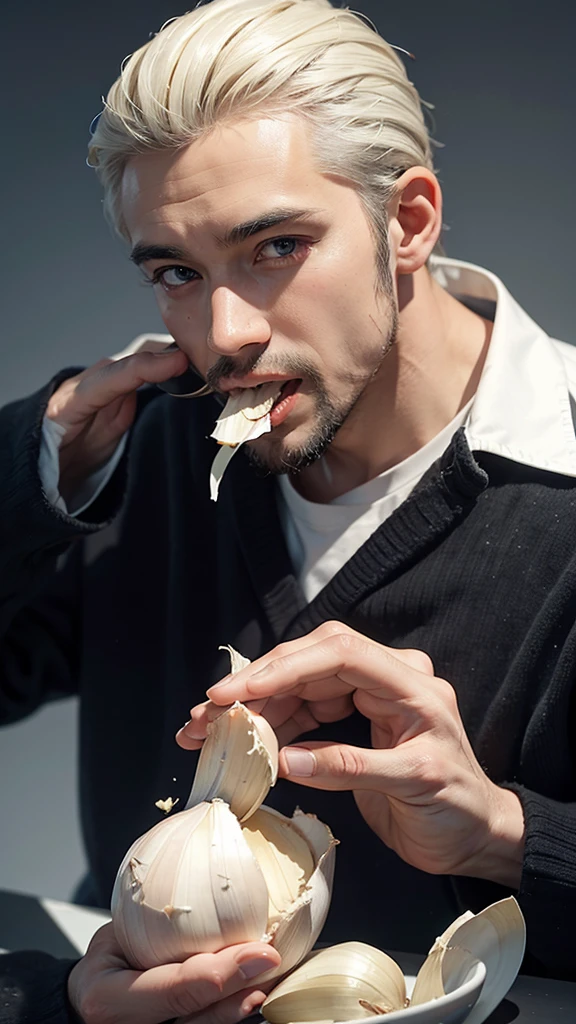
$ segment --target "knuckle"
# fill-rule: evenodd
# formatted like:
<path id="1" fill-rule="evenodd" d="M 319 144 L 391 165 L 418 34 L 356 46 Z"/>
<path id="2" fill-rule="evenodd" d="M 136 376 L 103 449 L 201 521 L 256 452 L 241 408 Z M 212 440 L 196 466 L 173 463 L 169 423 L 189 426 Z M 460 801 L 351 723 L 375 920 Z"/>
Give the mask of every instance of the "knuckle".
<path id="1" fill-rule="evenodd" d="M 112 1007 L 104 1001 L 97 991 L 90 987 L 81 996 L 79 1002 L 79 1015 L 84 1024 L 112 1024 L 114 1017 L 114 1013 Z"/>
<path id="2" fill-rule="evenodd" d="M 436 683 L 439 696 L 445 706 L 453 713 L 458 713 L 458 700 L 456 692 L 453 686 L 446 680 L 442 678 L 437 678 Z"/>
<path id="3" fill-rule="evenodd" d="M 332 636 L 351 632 L 346 625 L 336 620 L 328 620 L 318 627 L 317 634 L 321 637 L 330 637 Z"/>
<path id="4" fill-rule="evenodd" d="M 289 641 L 288 642 L 284 642 L 276 646 L 274 650 L 275 655 L 279 658 L 284 658 L 290 655 L 293 649 L 293 642 Z"/>
<path id="5" fill-rule="evenodd" d="M 365 765 L 363 756 L 360 749 L 341 745 L 336 745 L 335 750 L 336 758 L 334 768 L 334 775 L 350 778 L 358 778 L 365 774 Z"/>
<path id="6" fill-rule="evenodd" d="M 404 653 L 408 659 L 412 667 L 425 674 L 433 676 L 434 674 L 434 666 L 431 658 L 427 653 L 419 649 L 408 649 L 404 651 Z"/>
<path id="7" fill-rule="evenodd" d="M 173 1016 L 183 1016 L 187 1014 L 200 1012 L 222 998 L 225 982 L 223 974 L 217 967 L 213 967 L 203 972 L 202 976 L 192 981 L 182 964 L 180 983 L 176 985 L 172 993 L 170 1002 Z"/>
<path id="8" fill-rule="evenodd" d="M 326 644 L 337 659 L 346 659 L 352 654 L 357 654 L 366 650 L 370 642 L 364 637 L 351 630 L 341 628 L 338 632 L 334 631 L 326 637 Z"/>

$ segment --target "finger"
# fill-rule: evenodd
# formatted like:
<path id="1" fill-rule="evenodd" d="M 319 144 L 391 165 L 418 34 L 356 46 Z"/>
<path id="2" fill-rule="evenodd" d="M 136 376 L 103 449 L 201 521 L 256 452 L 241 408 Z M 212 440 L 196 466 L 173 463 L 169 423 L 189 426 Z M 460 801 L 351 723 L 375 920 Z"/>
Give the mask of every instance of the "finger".
<path id="1" fill-rule="evenodd" d="M 221 1000 L 247 988 L 253 991 L 254 979 L 279 965 L 281 959 L 277 951 L 265 943 L 250 943 L 234 946 L 213 954 L 200 954 L 190 957 L 182 963 L 165 965 L 142 971 L 129 970 L 119 959 L 114 941 L 107 940 L 102 954 L 98 956 L 98 947 L 91 947 L 97 978 L 92 983 L 94 1001 L 99 1000 L 101 1005 L 114 1005 L 119 1019 L 140 1024 L 155 1024 L 174 1017 L 185 1017 L 203 1012 Z"/>
<path id="2" fill-rule="evenodd" d="M 276 656 L 267 660 L 262 668 L 257 661 L 209 690 L 208 695 L 213 702 L 221 704 L 287 693 L 292 693 L 312 702 L 340 697 L 358 688 L 377 691 L 389 699 L 402 700 L 421 692 L 426 676 L 397 657 L 394 650 L 380 645 L 353 631 L 335 632 L 304 648 L 297 645 L 281 645 Z"/>
<path id="3" fill-rule="evenodd" d="M 176 734 L 176 742 L 185 749 L 199 749 L 206 738 L 209 725 L 226 711 L 226 707 L 215 705 L 210 701 L 206 701 L 192 708 L 190 712 L 190 719 Z"/>
<path id="4" fill-rule="evenodd" d="M 190 720 L 176 733 L 176 739 L 179 745 L 185 749 L 200 749 L 207 735 L 209 725 L 227 709 L 210 701 L 206 701 L 193 707 L 190 712 Z M 276 730 L 288 724 L 296 712 L 300 710 L 303 702 L 298 698 L 289 695 L 246 702 L 246 706 L 252 713 L 259 714 L 266 718 L 270 725 Z M 293 731 L 293 723 L 290 732 L 291 739 L 317 724 L 310 714 L 305 717 L 307 722 L 311 720 L 311 724 L 307 728 L 299 727 L 297 731 Z M 290 742 L 287 738 L 283 742 Z"/>
<path id="5" fill-rule="evenodd" d="M 432 660 L 426 652 L 416 649 L 398 649 L 394 648 L 393 651 L 398 660 L 423 673 L 429 676 L 434 676 L 434 666 Z"/>
<path id="6" fill-rule="evenodd" d="M 260 989 L 248 990 L 233 995 L 215 1004 L 210 1008 L 200 1013 L 178 1018 L 175 1024 L 233 1024 L 251 1015 L 262 1003 L 266 997 L 266 993 Z"/>
<path id="7" fill-rule="evenodd" d="M 47 411 L 48 417 L 64 425 L 74 425 L 96 413 L 122 397 L 134 392 L 145 383 L 160 383 L 185 371 L 188 366 L 187 356 L 180 350 L 157 353 L 140 353 L 115 361 L 101 361 L 78 376 L 65 382 L 51 398 Z"/>
<path id="8" fill-rule="evenodd" d="M 294 640 L 278 645 L 271 651 L 252 662 L 245 669 L 233 674 L 229 674 L 207 691 L 208 696 L 216 703 L 223 704 L 219 697 L 212 697 L 213 692 L 219 693 L 224 685 L 233 679 L 236 682 L 242 682 L 260 669 L 265 667 L 281 656 L 297 650 L 304 650 L 313 645 L 326 636 L 346 631 L 350 633 L 355 632 L 345 625 L 338 622 L 330 621 L 323 624 L 310 633 Z"/>
<path id="9" fill-rule="evenodd" d="M 279 776 L 315 788 L 336 791 L 367 789 L 386 792 L 388 783 L 397 779 L 399 771 L 397 758 L 394 751 L 365 749 L 338 743 L 312 741 L 282 748 L 279 755 Z"/>
<path id="10" fill-rule="evenodd" d="M 352 695 L 348 693 L 332 699 L 315 701 L 309 705 L 315 719 L 320 724 L 336 722 L 345 719 L 354 713 L 355 707 Z"/>

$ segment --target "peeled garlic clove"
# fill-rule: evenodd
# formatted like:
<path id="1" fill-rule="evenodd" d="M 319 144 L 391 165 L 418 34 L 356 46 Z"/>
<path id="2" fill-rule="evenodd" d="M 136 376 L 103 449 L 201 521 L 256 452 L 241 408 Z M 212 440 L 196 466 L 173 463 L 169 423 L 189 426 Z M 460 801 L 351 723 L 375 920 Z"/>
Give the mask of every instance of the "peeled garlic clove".
<path id="1" fill-rule="evenodd" d="M 237 702 L 208 726 L 208 734 L 201 750 L 190 796 L 186 807 L 217 798 L 225 800 L 239 820 L 243 821 L 259 807 L 276 781 L 278 770 L 278 745 L 274 730 L 262 716 L 253 714 L 243 705 Z"/>
<path id="2" fill-rule="evenodd" d="M 222 478 L 229 462 L 239 449 L 242 443 L 255 440 L 272 429 L 269 415 L 266 415 L 254 423 L 244 419 L 244 423 L 250 428 L 240 443 L 236 442 L 233 447 L 227 443 L 223 443 L 213 461 L 210 476 L 210 492 L 211 500 L 216 501 L 218 497 L 219 489 Z"/>
<path id="3" fill-rule="evenodd" d="M 380 1013 L 403 1009 L 406 1005 L 406 992 L 404 976 L 398 964 L 382 951 L 361 942 L 347 942 L 313 953 L 271 992 L 261 1007 L 261 1014 L 272 1024 L 290 1024 L 301 1021 L 347 1021 L 373 1016 L 377 1007 Z"/>
<path id="4" fill-rule="evenodd" d="M 246 440 L 251 429 L 250 424 L 267 415 L 271 410 L 280 391 L 281 384 L 277 382 L 272 382 L 255 388 L 243 389 L 239 394 L 229 397 L 225 407 L 218 418 L 211 436 L 221 444 L 234 445 L 242 443 Z"/>
<path id="5" fill-rule="evenodd" d="M 141 969 L 181 960 L 198 952 L 213 952 L 235 943 L 260 940 L 266 931 L 268 916 L 268 893 L 262 872 L 242 834 L 241 826 L 224 801 L 215 800 L 195 806 L 160 823 L 134 843 L 126 855 L 118 873 L 112 897 L 112 913 L 117 939 L 130 963 Z"/>

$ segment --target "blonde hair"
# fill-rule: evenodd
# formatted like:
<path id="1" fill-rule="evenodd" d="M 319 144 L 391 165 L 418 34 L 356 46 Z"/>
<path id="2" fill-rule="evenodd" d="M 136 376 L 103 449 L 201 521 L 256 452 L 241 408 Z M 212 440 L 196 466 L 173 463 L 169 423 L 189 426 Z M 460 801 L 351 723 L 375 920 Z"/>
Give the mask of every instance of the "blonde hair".
<path id="1" fill-rule="evenodd" d="M 379 270 L 389 282 L 386 207 L 393 194 L 395 179 L 410 166 L 423 165 L 432 169 L 431 145 L 419 97 L 395 51 L 359 14 L 333 7 L 329 0 L 214 0 L 172 21 L 125 62 L 120 76 L 111 88 L 90 145 L 88 162 L 95 167 L 105 190 L 104 211 L 120 235 L 127 235 L 120 204 L 121 179 L 126 163 L 136 153 L 183 146 L 223 123 L 262 116 L 300 115 L 309 123 L 317 164 L 322 173 L 338 173 L 353 182 L 364 205 L 377 241 Z"/>

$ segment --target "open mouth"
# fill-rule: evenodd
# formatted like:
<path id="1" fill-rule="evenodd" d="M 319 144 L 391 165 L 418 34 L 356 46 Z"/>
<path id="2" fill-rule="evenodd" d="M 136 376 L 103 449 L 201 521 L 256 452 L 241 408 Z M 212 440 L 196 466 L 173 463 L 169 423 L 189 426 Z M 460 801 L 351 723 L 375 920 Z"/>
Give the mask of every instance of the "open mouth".
<path id="1" fill-rule="evenodd" d="M 296 401 L 299 390 L 302 384 L 302 379 L 292 379 L 283 384 L 270 412 L 270 420 L 272 428 L 278 427 L 285 419 L 292 409 Z"/>
<path id="2" fill-rule="evenodd" d="M 298 391 L 302 383 L 302 379 L 295 379 L 284 382 L 281 387 L 279 394 L 274 403 L 273 409 L 277 408 L 280 403 Z"/>

